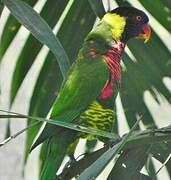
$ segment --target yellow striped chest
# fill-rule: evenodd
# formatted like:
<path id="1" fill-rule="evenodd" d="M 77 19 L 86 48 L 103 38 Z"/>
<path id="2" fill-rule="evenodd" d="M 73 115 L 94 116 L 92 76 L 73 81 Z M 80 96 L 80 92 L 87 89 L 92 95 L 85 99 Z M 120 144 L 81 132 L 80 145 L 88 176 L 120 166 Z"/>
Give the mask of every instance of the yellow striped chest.
<path id="1" fill-rule="evenodd" d="M 105 131 L 111 132 L 113 128 L 115 113 L 113 109 L 106 108 L 101 105 L 98 101 L 93 101 L 89 106 L 87 110 L 81 114 L 80 118 L 81 124 L 81 125 L 92 128 L 97 129 L 99 129 Z M 92 138 L 94 137 L 90 136 L 87 138 Z M 83 136 L 86 136 L 86 138 L 88 137 L 85 135 Z"/>

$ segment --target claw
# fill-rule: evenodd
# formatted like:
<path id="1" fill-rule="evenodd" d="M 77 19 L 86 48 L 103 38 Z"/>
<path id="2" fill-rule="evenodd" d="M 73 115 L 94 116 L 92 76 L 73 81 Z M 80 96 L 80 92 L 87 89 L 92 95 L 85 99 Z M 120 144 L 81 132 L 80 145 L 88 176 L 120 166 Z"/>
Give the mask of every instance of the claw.
<path id="1" fill-rule="evenodd" d="M 110 148 L 113 147 L 113 146 L 121 141 L 121 138 L 116 138 L 118 139 L 111 139 L 107 141 L 104 145 L 105 146 Z"/>
<path id="2" fill-rule="evenodd" d="M 77 162 L 73 154 L 68 156 L 70 157 L 68 158 L 70 158 L 68 162 L 65 164 L 64 169 L 64 170 L 70 167 Z"/>

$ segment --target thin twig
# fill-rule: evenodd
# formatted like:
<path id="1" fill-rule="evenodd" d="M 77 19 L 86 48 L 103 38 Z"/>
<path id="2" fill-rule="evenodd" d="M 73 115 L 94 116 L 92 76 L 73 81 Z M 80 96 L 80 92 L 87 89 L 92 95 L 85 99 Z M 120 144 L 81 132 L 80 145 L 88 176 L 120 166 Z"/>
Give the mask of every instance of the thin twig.
<path id="1" fill-rule="evenodd" d="M 0 143 L 0 147 L 4 146 L 6 144 L 11 141 L 11 140 L 16 138 L 18 136 L 23 133 L 27 130 L 35 126 L 36 126 L 42 122 L 36 122 L 34 123 L 33 123 L 25 128 L 19 131 L 13 135 L 7 138 Z"/>
<path id="2" fill-rule="evenodd" d="M 4 112 L 10 114 L 8 113 L 15 115 L 20 116 L 20 118 L 28 118 L 28 116 L 23 114 L 17 113 L 12 111 L 8 111 L 0 109 L 0 112 Z M 7 115 L 0 115 L 3 116 L 9 116 Z"/>

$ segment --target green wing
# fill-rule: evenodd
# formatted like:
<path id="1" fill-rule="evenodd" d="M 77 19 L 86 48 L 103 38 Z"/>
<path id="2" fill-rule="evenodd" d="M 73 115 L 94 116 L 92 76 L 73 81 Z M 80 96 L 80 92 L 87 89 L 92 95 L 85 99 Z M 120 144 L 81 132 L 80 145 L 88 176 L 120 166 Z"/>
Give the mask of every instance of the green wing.
<path id="1" fill-rule="evenodd" d="M 97 98 L 109 77 L 109 73 L 107 67 L 107 65 L 105 61 L 101 59 L 87 59 L 89 60 L 79 62 L 73 66 L 67 80 L 66 81 L 63 86 L 53 107 L 52 113 L 51 114 L 51 118 L 56 117 L 70 113 L 76 116 L 86 109 L 85 108 L 91 103 L 91 102 Z"/>
<path id="2" fill-rule="evenodd" d="M 72 66 L 67 78 L 64 82 L 56 100 L 53 106 L 52 112 L 50 118 L 55 119 L 62 120 L 60 121 L 70 122 L 77 118 L 87 107 L 91 102 L 97 98 L 104 86 L 106 82 L 109 77 L 109 72 L 107 67 L 107 63 L 101 58 L 87 58 L 87 59 L 80 61 L 76 63 Z M 56 132 L 57 127 L 53 125 L 47 124 L 43 131 L 31 148 L 31 150 L 48 138 L 58 133 Z"/>

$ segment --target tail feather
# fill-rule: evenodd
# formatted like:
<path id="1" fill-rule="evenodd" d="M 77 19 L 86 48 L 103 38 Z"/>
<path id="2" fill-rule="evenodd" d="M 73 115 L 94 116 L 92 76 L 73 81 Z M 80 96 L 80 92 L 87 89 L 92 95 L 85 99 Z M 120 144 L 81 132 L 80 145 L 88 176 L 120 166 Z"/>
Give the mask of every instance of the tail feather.
<path id="1" fill-rule="evenodd" d="M 37 139 L 33 144 L 30 150 L 30 152 L 34 149 L 40 144 L 44 142 L 46 140 L 52 137 L 53 136 L 58 135 L 58 133 L 62 130 L 63 132 L 63 128 L 62 127 L 58 127 L 52 124 L 47 123 L 45 127 L 40 135 Z M 59 115 L 52 116 L 49 118 L 56 119 L 56 116 L 58 117 L 57 119 L 61 121 L 70 122 L 75 119 L 76 119 L 76 115 L 74 110 L 74 113 L 73 111 L 70 111 L 66 112 L 67 113 L 61 115 L 61 116 Z"/>
<path id="2" fill-rule="evenodd" d="M 43 168 L 41 172 L 40 180 L 52 180 L 56 179 L 56 173 L 61 165 L 62 162 L 67 152 L 68 146 L 73 142 L 74 142 L 76 136 L 74 131 L 66 130 L 65 130 L 57 136 L 52 137 L 52 138 L 49 143 L 49 149 L 48 153 L 47 158 L 43 163 Z"/>

